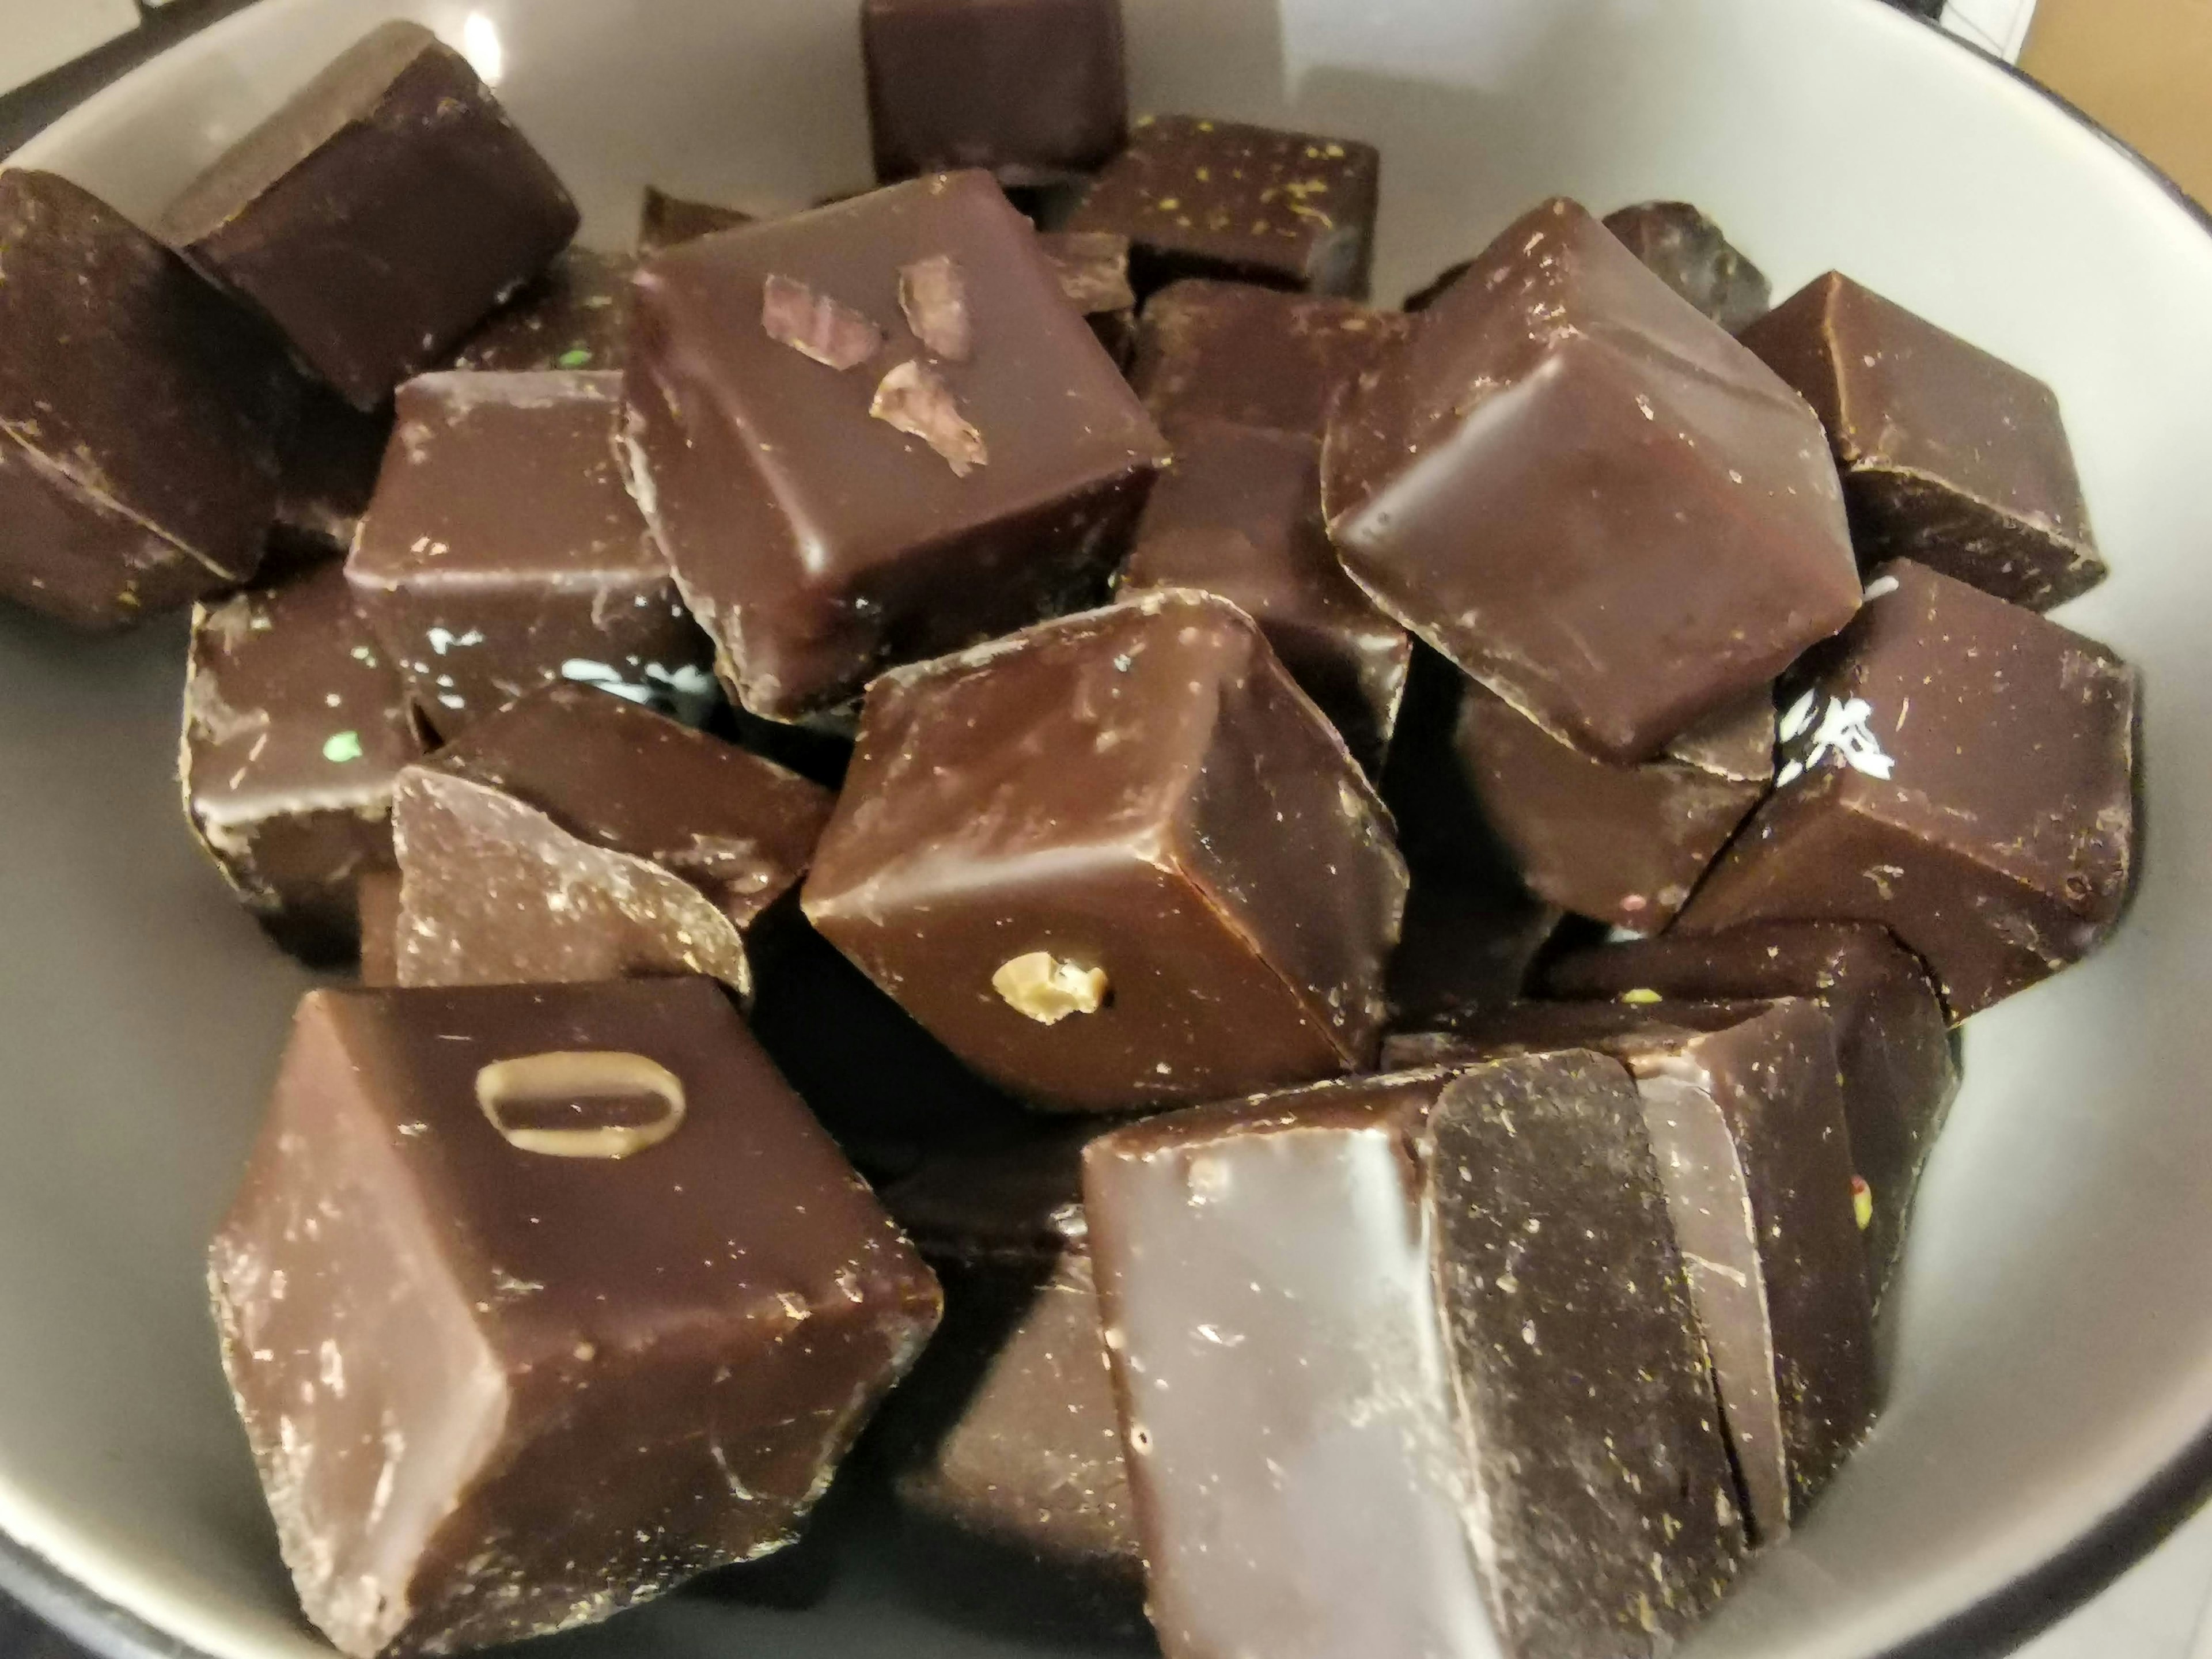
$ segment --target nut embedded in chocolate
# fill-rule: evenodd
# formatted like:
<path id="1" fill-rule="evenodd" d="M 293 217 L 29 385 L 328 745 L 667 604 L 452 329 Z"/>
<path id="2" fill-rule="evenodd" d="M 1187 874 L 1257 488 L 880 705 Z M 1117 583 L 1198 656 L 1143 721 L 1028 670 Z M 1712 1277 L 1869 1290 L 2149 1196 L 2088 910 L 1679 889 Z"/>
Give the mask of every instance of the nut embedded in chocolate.
<path id="1" fill-rule="evenodd" d="M 882 331 L 866 317 L 829 295 L 817 293 L 803 283 L 771 272 L 763 283 L 761 325 L 769 337 L 840 373 L 859 367 L 881 349 L 884 337 Z"/>
<path id="2" fill-rule="evenodd" d="M 870 417 L 885 422 L 901 432 L 920 438 L 947 462 L 956 477 L 964 477 L 989 461 L 988 448 L 981 434 L 963 417 L 953 395 L 942 379 L 919 361 L 908 361 L 889 370 L 878 386 L 869 409 Z"/>
<path id="3" fill-rule="evenodd" d="M 912 332 L 934 356 L 951 362 L 967 362 L 974 348 L 973 328 L 967 305 L 966 287 L 958 265 L 951 257 L 939 254 L 903 266 L 899 276 L 899 304 Z"/>

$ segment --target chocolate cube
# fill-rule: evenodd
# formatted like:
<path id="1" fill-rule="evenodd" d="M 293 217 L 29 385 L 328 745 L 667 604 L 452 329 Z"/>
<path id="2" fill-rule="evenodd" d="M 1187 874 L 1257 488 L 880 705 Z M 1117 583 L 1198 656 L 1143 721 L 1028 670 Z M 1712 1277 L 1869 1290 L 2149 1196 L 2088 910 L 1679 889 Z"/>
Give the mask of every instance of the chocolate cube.
<path id="1" fill-rule="evenodd" d="M 1085 319 L 1093 332 L 1117 364 L 1127 365 L 1135 347 L 1137 299 L 1129 279 L 1130 246 L 1127 238 L 1112 233 L 1038 233 L 1037 244 L 1054 269 L 1064 296 Z"/>
<path id="2" fill-rule="evenodd" d="M 671 246 L 754 222 L 754 216 L 732 208 L 675 197 L 648 185 L 644 191 L 637 241 L 639 256 L 644 258 Z"/>
<path id="3" fill-rule="evenodd" d="M 1737 334 L 1769 312 L 1771 289 L 1765 274 L 1728 240 L 1718 225 L 1691 203 L 1656 201 L 1626 206 L 1606 216 L 1602 223 L 1668 286 L 1724 330 Z"/>
<path id="4" fill-rule="evenodd" d="M 283 368 L 280 350 L 159 243 L 84 191 L 51 173 L 13 168 L 0 174 L 0 597 L 86 629 L 120 626 L 252 576 L 275 511 L 277 470 L 270 422 Z"/>
<path id="5" fill-rule="evenodd" d="M 1636 1091 L 1618 1065 L 1591 1054 L 1563 1054 L 1333 1085 L 1158 1119 L 1101 1138 L 1085 1154 L 1086 1205 L 1149 1578 L 1151 1612 L 1167 1659 L 1266 1654 L 1272 1659 L 1431 1659 L 1438 1654 L 1613 1659 L 1663 1652 L 1727 1589 L 1743 1546 L 1725 1445 Z"/>
<path id="6" fill-rule="evenodd" d="M 1960 1082 L 1942 1007 L 1924 968 L 1881 927 L 1860 923 L 1756 923 L 1704 936 L 1685 934 L 1577 951 L 1552 963 L 1540 977 L 1545 994 L 1566 998 L 1607 998 L 1648 1004 L 1656 1000 L 1808 998 L 1828 1012 L 1834 1030 L 1844 1112 L 1863 1209 L 1870 1288 L 1877 1306 L 1901 1256 L 1915 1191 Z"/>
<path id="7" fill-rule="evenodd" d="M 938 1321 L 940 1295 L 931 1274 L 758 1048 L 715 986 L 678 983 L 312 994 L 303 1003 L 242 1191 L 210 1248 L 210 1280 L 227 1371 L 307 1615 L 346 1654 L 451 1652 L 597 1621 L 708 1568 L 763 1555 L 788 1543 L 882 1394 L 907 1370 Z"/>
<path id="8" fill-rule="evenodd" d="M 1223 1097 L 1359 1069 L 1371 1061 L 1382 1018 L 1382 969 L 1397 932 L 1407 880 L 1385 811 L 1337 735 L 1282 668 L 1250 619 L 1212 596 L 1173 590 L 1038 627 L 966 654 L 893 672 L 870 687 L 852 771 L 803 893 L 816 927 L 970 1066 L 1023 1099 L 1048 1109 L 1114 1111 Z"/>
<path id="9" fill-rule="evenodd" d="M 665 252 L 640 274 L 627 395 L 630 480 L 690 605 L 719 645 L 721 672 L 745 708 L 769 718 L 793 720 L 846 702 L 881 670 L 1000 635 L 1076 601 L 1101 580 L 1168 453 L 1163 439 L 1062 292 L 1030 229 L 985 173 L 928 179 Z"/>
<path id="10" fill-rule="evenodd" d="M 583 682 L 696 717 L 714 701 L 709 643 L 690 620 L 664 560 L 624 488 L 613 452 L 622 382 L 613 373 L 560 372 L 519 374 L 450 373 L 422 376 L 400 390 L 396 434 L 346 569 L 362 613 L 404 672 L 416 705 L 434 728 L 449 739 L 519 696 L 562 679 Z"/>
<path id="11" fill-rule="evenodd" d="M 1380 155 L 1373 147 L 1361 143 L 1212 119 L 1170 115 L 1139 118 L 1127 149 L 1102 170 L 1062 228 L 1068 230 L 1117 232 L 1132 240 L 1134 286 L 1146 295 L 1182 277 L 1212 277 L 1361 300 L 1369 293 L 1379 191 Z"/>
<path id="12" fill-rule="evenodd" d="M 1883 923 L 1932 969 L 1953 1020 L 1961 1020 L 2088 955 L 2116 926 L 2134 868 L 2133 769 L 2137 684 L 2134 671 L 2102 647 L 2024 610 L 1907 561 L 1877 572 L 1858 622 L 1814 664 L 1783 716 L 1778 789 L 1721 860 L 1677 924 L 1686 933 L 1704 933 L 1753 921 L 1839 920 Z"/>
<path id="13" fill-rule="evenodd" d="M 367 34 L 200 175 L 164 212 L 157 230 L 198 267 L 273 320 L 306 364 L 358 408 L 374 410 L 404 380 L 440 362 L 479 319 L 541 270 L 568 243 L 580 221 L 568 192 L 461 56 L 419 24 L 392 21 Z"/>
<path id="14" fill-rule="evenodd" d="M 1231 601 L 1258 622 L 1283 664 L 1343 734 L 1352 752 L 1371 772 L 1379 768 L 1395 723 L 1412 653 L 1409 635 L 1374 605 L 1339 565 L 1321 518 L 1319 442 L 1302 435 L 1206 420 L 1170 428 L 1176 458 L 1155 487 L 1118 585 L 1121 593 L 1176 587 L 1204 590 Z"/>
<path id="15" fill-rule="evenodd" d="M 634 257 L 571 247 L 547 270 L 473 330 L 453 357 L 452 368 L 497 373 L 568 370 L 615 371 L 624 367 L 629 284 L 638 262 Z"/>
<path id="16" fill-rule="evenodd" d="M 1671 921 L 1736 828 L 1764 797 L 1773 777 L 1776 714 L 1769 690 L 1760 688 L 1675 738 L 1659 758 L 1633 766 L 1607 763 L 1560 740 L 1484 688 L 1470 683 L 1459 718 L 1455 754 L 1480 809 L 1529 890 L 1563 909 L 1634 931 L 1656 933 Z"/>
<path id="17" fill-rule="evenodd" d="M 1324 503 L 1343 562 L 1386 610 L 1522 714 L 1589 754 L 1623 765 L 1650 760 L 1696 723 L 1774 679 L 1804 648 L 1840 629 L 1857 608 L 1860 590 L 1833 466 L 1812 412 L 1756 358 L 1685 304 L 1579 205 L 1555 199 L 1515 223 L 1339 404 L 1324 457 Z"/>
<path id="18" fill-rule="evenodd" d="M 1127 139 L 1128 112 L 1121 0 L 864 0 L 860 19 L 876 174 L 884 183 L 959 168 L 983 168 L 1009 187 L 1049 184 L 1091 172 L 1115 156 Z"/>
<path id="19" fill-rule="evenodd" d="M 1906 558 L 2030 609 L 2046 610 L 2098 585 L 2108 571 L 2093 541 L 2086 505 L 2057 398 L 2048 385 L 1835 272 L 1821 276 L 1744 334 L 1744 342 L 1812 404 L 1826 428 L 1842 475 L 1854 533 L 1868 570 L 1890 558 Z"/>
<path id="20" fill-rule="evenodd" d="M 287 946 L 319 961 L 341 960 L 358 945 L 355 885 L 365 872 L 393 865 L 390 811 L 396 775 L 424 752 L 399 676 L 355 614 L 343 572 L 327 562 L 276 584 L 240 592 L 195 612 L 185 681 L 180 777 L 189 818 L 204 848 L 254 915 Z"/>

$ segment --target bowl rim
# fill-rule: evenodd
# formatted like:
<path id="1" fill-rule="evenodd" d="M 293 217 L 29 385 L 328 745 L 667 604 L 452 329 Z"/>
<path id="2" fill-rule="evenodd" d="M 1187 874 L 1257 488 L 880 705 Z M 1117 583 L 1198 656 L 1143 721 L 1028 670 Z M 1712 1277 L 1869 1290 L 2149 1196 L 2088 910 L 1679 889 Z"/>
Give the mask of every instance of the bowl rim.
<path id="1" fill-rule="evenodd" d="M 1869 1659 L 1978 1659 L 2011 1652 L 2094 1600 L 2212 1500 L 2212 1405 L 2197 1434 L 2171 1461 L 2061 1549 L 1938 1622 Z M 215 1659 L 109 1599 L 0 1528 L 0 1590 L 68 1639 L 103 1659 Z M 2091 134 L 2143 175 L 2204 234 L 2212 238 L 2212 208 L 2200 204 L 2145 155 L 2067 98 L 2033 78 L 2018 66 L 1928 19 L 1908 16 L 1949 47 L 1997 70 Z M 118 53 L 117 72 L 76 88 L 71 103 L 26 135 L 18 150 L 0 157 L 0 168 L 14 164 L 16 155 L 114 82 L 136 75 L 188 39 L 243 26 L 255 8 L 249 1 L 219 14 L 203 27 L 170 33 L 144 55 Z M 1859 0 L 1895 11 L 1892 0 Z"/>

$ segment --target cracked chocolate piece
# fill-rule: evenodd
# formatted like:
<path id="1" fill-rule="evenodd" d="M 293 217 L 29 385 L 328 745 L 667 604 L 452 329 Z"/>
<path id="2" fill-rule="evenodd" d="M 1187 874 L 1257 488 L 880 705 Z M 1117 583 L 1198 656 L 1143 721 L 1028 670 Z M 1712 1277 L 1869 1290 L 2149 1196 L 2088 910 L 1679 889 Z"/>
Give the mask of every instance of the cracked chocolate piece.
<path id="1" fill-rule="evenodd" d="M 1878 570 L 1859 620 L 1784 693 L 1778 789 L 1725 854 L 1677 923 L 1684 933 L 1705 933 L 1754 921 L 1854 921 L 1884 924 L 1931 969 L 1953 1020 L 1961 1020 L 2089 955 L 2116 926 L 2134 871 L 2135 672 L 2103 647 L 2026 611 L 1907 561 Z"/>
<path id="2" fill-rule="evenodd" d="M 1137 298 L 1129 281 L 1130 246 L 1127 237 L 1110 233 L 1040 233 L 1036 241 L 1054 270 L 1064 295 L 1085 319 L 1100 342 L 1118 365 L 1127 365 L 1135 345 Z"/>
<path id="3" fill-rule="evenodd" d="M 1593 757 L 1622 765 L 1650 761 L 1692 726 L 1776 678 L 1805 648 L 1839 630 L 1856 610 L 1861 592 L 1833 465 L 1813 413 L 1753 356 L 1686 306 L 1580 206 L 1557 199 L 1523 216 L 1383 356 L 1338 407 L 1324 453 L 1324 502 L 1344 564 L 1389 612 L 1523 714 Z"/>
<path id="4" fill-rule="evenodd" d="M 1376 608 L 1341 569 L 1321 518 L 1319 443 L 1308 436 L 1204 420 L 1169 428 L 1176 458 L 1155 486 L 1117 586 L 1122 594 L 1174 587 L 1205 590 L 1231 601 L 1257 621 L 1284 665 L 1342 733 L 1353 753 L 1370 772 L 1379 769 L 1394 727 L 1412 653 L 1410 635 Z"/>
<path id="5" fill-rule="evenodd" d="M 1246 283 L 1194 280 L 1178 283 L 1156 295 L 1145 307 L 1130 380 L 1148 407 L 1164 424 L 1198 420 L 1224 420 L 1322 439 L 1337 397 L 1374 363 L 1383 346 L 1408 331 L 1408 319 L 1346 300 L 1291 294 Z"/>
<path id="6" fill-rule="evenodd" d="M 717 702 L 709 642 L 691 621 L 663 558 L 624 488 L 612 449 L 619 413 L 620 378 L 610 373 L 560 372 L 508 374 L 447 373 L 422 376 L 402 388 L 389 455 L 346 568 L 362 612 L 405 674 L 417 708 L 447 738 L 529 691 L 564 680 L 590 684 L 697 720 Z"/>
<path id="7" fill-rule="evenodd" d="M 493 372 L 571 370 L 615 371 L 623 368 L 628 327 L 629 286 L 637 264 L 635 257 L 571 247 L 540 276 L 476 327 L 454 355 L 449 366 L 454 369 Z"/>
<path id="8" fill-rule="evenodd" d="M 1480 685 L 1469 683 L 1461 711 L 1455 751 L 1472 795 L 1529 891 L 1567 911 L 1641 933 L 1657 933 L 1670 922 L 1737 827 L 1765 795 L 1774 775 L 1775 711 L 1769 690 L 1761 687 L 1678 737 L 1657 759 L 1631 767 L 1607 763 L 1561 741 Z"/>
<path id="9" fill-rule="evenodd" d="M 1128 118 L 1121 0 L 864 0 L 860 19 L 876 177 L 886 183 L 957 169 L 983 168 L 1009 188 L 1055 184 L 1087 173 L 1109 161 L 1127 140 Z"/>
<path id="10" fill-rule="evenodd" d="M 579 223 L 576 207 L 549 166 L 518 131 L 463 57 L 414 22 L 391 21 L 369 33 L 213 164 L 163 212 L 157 231 L 198 267 L 273 321 L 301 361 L 358 409 L 374 410 L 404 380 L 437 364 L 489 312 L 539 272 L 566 246 Z"/>
<path id="11" fill-rule="evenodd" d="M 1737 334 L 1768 313 L 1772 297 L 1770 284 L 1762 271 L 1729 241 L 1717 224 L 1692 204 L 1656 200 L 1626 206 L 1606 216 L 1602 223 L 1668 286 L 1724 330 Z"/>
<path id="12" fill-rule="evenodd" d="M 1018 1097 L 1048 1109 L 1115 1111 L 1211 1098 L 1356 1070 L 1371 1061 L 1382 1015 L 1382 968 L 1397 932 L 1406 880 L 1385 811 L 1338 736 L 1284 671 L 1249 617 L 1213 596 L 1172 590 L 1049 623 L 963 654 L 892 672 L 870 686 L 854 765 L 802 895 L 812 923 L 973 1069 Z"/>
<path id="13" fill-rule="evenodd" d="M 1864 1232 L 1871 1291 L 1878 1305 L 1902 1255 L 1915 1191 L 1960 1083 L 1942 1007 L 1924 968 L 1881 927 L 1863 923 L 1753 923 L 1706 935 L 1685 935 L 1578 951 L 1553 961 L 1540 976 L 1543 993 L 1553 997 L 1664 1000 L 1808 998 L 1821 1004 L 1832 1023 L 1854 1168 L 1867 1191 L 1869 1210 Z"/>
<path id="14" fill-rule="evenodd" d="M 664 249 L 755 222 L 755 216 L 730 207 L 676 197 L 648 185 L 644 191 L 637 241 L 640 258 L 648 258 Z"/>
<path id="15" fill-rule="evenodd" d="M 1133 285 L 1146 295 L 1182 277 L 1211 277 L 1362 300 L 1369 292 L 1381 161 L 1375 148 L 1358 142 L 1193 117 L 1164 115 L 1139 118 L 1126 150 L 1103 167 L 1060 229 L 1116 232 L 1131 239 Z"/>
<path id="16" fill-rule="evenodd" d="M 1164 441 L 1063 295 L 1033 233 L 986 174 L 972 172 L 925 179 L 661 253 L 640 275 L 627 393 L 629 478 L 693 611 L 716 639 L 722 677 L 751 714 L 792 721 L 845 704 L 880 671 L 996 636 L 1095 592 L 1167 454 Z M 769 279 L 795 284 L 856 314 L 882 337 L 882 349 L 841 370 L 776 340 L 761 325 Z M 940 256 L 957 264 L 974 336 L 968 362 L 933 357 L 908 327 L 898 300 L 902 269 Z"/>
<path id="17" fill-rule="evenodd" d="M 933 1276 L 758 1048 L 715 986 L 672 983 L 312 994 L 301 1006 L 262 1136 L 237 1200 L 210 1248 L 210 1281 L 228 1374 L 307 1613 L 348 1655 L 447 1653 L 595 1622 L 712 1567 L 765 1555 L 790 1541 L 876 1404 L 908 1367 L 936 1324 L 941 1300 Z"/>
<path id="18" fill-rule="evenodd" d="M 1333 1085 L 1156 1119 L 1097 1139 L 1085 1153 L 1085 1196 L 1158 1632 L 1168 1659 L 1497 1656 L 1500 1659 L 1615 1659 L 1661 1653 L 1725 1592 L 1743 1549 L 1726 1447 L 1636 1091 L 1620 1066 L 1595 1055 L 1568 1054 Z"/>
<path id="19" fill-rule="evenodd" d="M 274 585 L 244 591 L 196 611 L 186 673 L 180 770 L 187 815 L 202 844 L 252 913 L 286 946 L 317 961 L 340 961 L 360 945 L 355 886 L 365 873 L 393 865 L 390 811 L 396 775 L 424 752 L 399 675 L 355 613 L 342 571 L 327 562 Z"/>
<path id="20" fill-rule="evenodd" d="M 119 627 L 252 577 L 275 512 L 277 477 L 271 421 L 284 374 L 280 349 L 159 243 L 88 193 L 50 173 L 8 168 L 0 173 L 0 597 L 87 629 Z"/>
<path id="21" fill-rule="evenodd" d="M 2046 384 L 1837 273 L 1826 273 L 1746 332 L 1743 342 L 1810 402 L 1828 429 L 1864 565 L 1904 557 L 2033 610 L 2046 610 L 2095 586 L 2108 573 L 2096 546 L 2057 399 Z"/>

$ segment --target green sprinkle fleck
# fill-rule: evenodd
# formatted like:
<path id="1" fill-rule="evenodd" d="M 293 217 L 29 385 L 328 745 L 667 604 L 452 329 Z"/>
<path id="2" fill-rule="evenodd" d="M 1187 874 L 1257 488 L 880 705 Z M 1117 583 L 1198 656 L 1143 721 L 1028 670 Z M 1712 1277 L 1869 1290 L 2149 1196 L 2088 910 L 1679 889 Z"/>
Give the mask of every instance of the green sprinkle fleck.
<path id="1" fill-rule="evenodd" d="M 342 764 L 359 760 L 363 757 L 363 746 L 358 732 L 349 730 L 335 733 L 327 739 L 322 748 L 323 757 L 330 763 Z"/>
<path id="2" fill-rule="evenodd" d="M 592 354 L 590 349 L 579 347 L 563 353 L 556 361 L 556 367 L 564 369 L 575 369 L 587 367 L 592 360 Z"/>
<path id="3" fill-rule="evenodd" d="M 1633 1006 L 1646 1006 L 1661 1002 L 1662 999 L 1659 993 L 1653 989 L 1639 988 L 1625 992 L 1620 995 L 1620 1001 Z"/>

